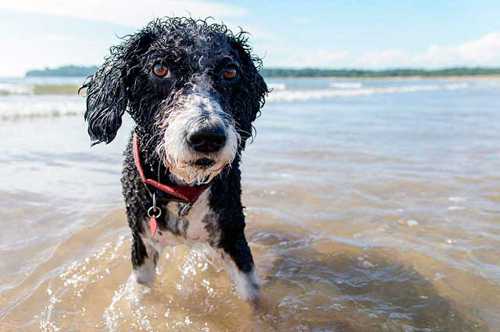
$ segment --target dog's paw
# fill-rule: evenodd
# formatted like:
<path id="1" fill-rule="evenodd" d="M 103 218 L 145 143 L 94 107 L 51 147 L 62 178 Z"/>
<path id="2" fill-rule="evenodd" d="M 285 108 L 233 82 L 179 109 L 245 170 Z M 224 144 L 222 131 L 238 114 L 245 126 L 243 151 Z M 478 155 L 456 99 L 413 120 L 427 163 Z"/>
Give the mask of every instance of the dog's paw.
<path id="1" fill-rule="evenodd" d="M 253 311 L 253 313 L 258 315 L 261 314 L 268 312 L 272 309 L 272 302 L 271 298 L 264 293 L 260 291 L 259 295 L 249 302 Z"/>
<path id="2" fill-rule="evenodd" d="M 140 284 L 151 287 L 154 282 L 156 275 L 155 269 L 156 268 L 145 265 L 143 265 L 133 270 L 135 271 L 134 272 L 135 280 Z"/>
<path id="3" fill-rule="evenodd" d="M 232 277 L 236 287 L 237 292 L 242 299 L 250 303 L 258 303 L 260 298 L 260 282 L 254 270 L 248 273 L 245 273 L 236 269 L 237 270 L 233 270 Z"/>

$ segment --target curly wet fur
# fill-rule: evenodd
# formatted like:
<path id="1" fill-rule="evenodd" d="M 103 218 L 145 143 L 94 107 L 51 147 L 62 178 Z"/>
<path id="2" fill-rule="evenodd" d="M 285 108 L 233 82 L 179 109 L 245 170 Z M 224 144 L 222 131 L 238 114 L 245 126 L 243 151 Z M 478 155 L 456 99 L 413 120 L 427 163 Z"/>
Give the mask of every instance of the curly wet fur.
<path id="1" fill-rule="evenodd" d="M 252 256 L 244 234 L 245 225 L 241 195 L 240 155 L 253 131 L 252 123 L 258 115 L 264 103 L 268 89 L 259 72 L 261 60 L 253 55 L 245 31 L 234 34 L 224 25 L 190 18 L 164 18 L 153 21 L 136 33 L 124 37 L 122 43 L 112 48 L 103 65 L 82 86 L 87 92 L 87 108 L 85 115 L 92 144 L 109 143 L 114 139 L 121 124 L 123 115 L 127 110 L 136 124 L 134 130 L 141 140 L 141 156 L 146 176 L 166 183 L 178 180 L 191 183 L 182 176 L 172 176 L 171 168 L 178 160 L 167 154 L 185 144 L 182 136 L 173 137 L 169 130 L 177 133 L 183 128 L 174 130 L 174 123 L 190 106 L 202 115 L 204 111 L 200 105 L 186 106 L 186 101 L 195 96 L 206 99 L 213 109 L 206 111 L 226 127 L 228 134 L 234 128 L 232 144 L 221 162 L 230 164 L 211 174 L 213 178 L 202 202 L 195 203 L 193 211 L 184 216 L 179 212 L 184 204 L 173 201 L 167 194 L 156 192 L 158 204 L 165 212 L 158 221 L 160 232 L 173 234 L 181 238 L 189 238 L 191 224 L 199 223 L 206 234 L 206 241 L 227 259 L 228 265 L 235 266 L 239 289 L 243 283 L 242 296 L 254 301 L 259 293 Z M 126 204 L 128 222 L 132 232 L 132 264 L 140 282 L 150 283 L 161 247 L 146 228 L 147 210 L 152 204 L 150 193 L 142 182 L 134 165 L 131 142 L 125 150 L 122 181 L 123 193 Z M 220 72 L 229 64 L 237 67 L 239 75 L 237 80 L 226 82 Z M 167 80 L 152 75 L 152 67 L 158 63 L 164 64 L 172 71 Z"/>

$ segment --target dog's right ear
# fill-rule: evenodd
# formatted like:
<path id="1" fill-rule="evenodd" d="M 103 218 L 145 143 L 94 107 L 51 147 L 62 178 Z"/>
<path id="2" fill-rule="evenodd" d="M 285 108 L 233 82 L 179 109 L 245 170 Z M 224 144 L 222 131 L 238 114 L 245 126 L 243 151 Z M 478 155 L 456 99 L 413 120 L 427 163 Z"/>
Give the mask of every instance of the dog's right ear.
<path id="1" fill-rule="evenodd" d="M 80 89 L 86 89 L 87 100 L 86 101 L 86 110 L 84 117 L 88 124 L 88 133 L 93 145 L 103 142 L 110 143 L 115 137 L 122 122 L 122 116 L 127 107 L 128 101 L 126 95 L 125 88 L 122 76 L 122 68 L 124 65 L 119 59 L 107 59 L 94 75 L 90 77 L 83 85 Z"/>
<path id="2" fill-rule="evenodd" d="M 119 45 L 111 48 L 111 54 L 97 70 L 95 74 L 89 77 L 79 90 L 86 90 L 86 110 L 84 117 L 88 124 L 88 133 L 93 145 L 103 142 L 107 144 L 111 142 L 115 137 L 122 123 L 122 117 L 128 106 L 129 98 L 128 100 L 127 86 L 129 83 L 127 76 L 131 74 L 131 69 L 136 65 L 138 58 L 151 42 L 153 38 L 153 34 L 145 29 L 135 34 L 125 37 L 123 42 Z"/>

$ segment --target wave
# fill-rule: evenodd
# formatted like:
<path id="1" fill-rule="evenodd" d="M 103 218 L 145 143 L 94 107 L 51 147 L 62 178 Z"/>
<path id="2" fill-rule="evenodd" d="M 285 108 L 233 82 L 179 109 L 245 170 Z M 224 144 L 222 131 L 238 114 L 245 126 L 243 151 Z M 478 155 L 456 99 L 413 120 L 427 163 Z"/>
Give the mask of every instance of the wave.
<path id="1" fill-rule="evenodd" d="M 283 91 L 287 89 L 287 87 L 285 83 L 268 83 L 268 88 L 272 90 L 273 91 Z"/>
<path id="2" fill-rule="evenodd" d="M 60 96 L 18 96 L 20 95 L 0 99 L 0 121 L 13 121 L 34 118 L 44 118 L 68 116 L 77 116 L 83 114 L 85 107 L 85 99 L 80 97 Z"/>
<path id="3" fill-rule="evenodd" d="M 83 113 L 83 111 L 71 110 L 53 110 L 48 112 L 40 112 L 20 113 L 4 114 L 0 114 L 0 121 L 17 121 L 26 119 L 43 118 L 52 118 L 70 116 L 81 116 Z"/>
<path id="4" fill-rule="evenodd" d="M 28 85 L 8 84 L 0 83 L 0 95 L 4 94 L 0 99 L 0 121 L 13 121 L 32 118 L 41 118 L 71 116 L 80 116 L 85 111 L 85 99 L 75 94 L 70 94 L 76 86 L 71 84 L 59 85 L 33 85 L 27 90 Z M 360 83 L 349 82 L 337 82 L 330 84 L 331 88 L 288 90 L 284 83 L 271 83 L 269 87 L 273 89 L 267 100 L 271 102 L 287 102 L 317 100 L 329 99 L 339 97 L 348 97 L 367 96 L 377 94 L 394 94 L 432 91 L 455 90 L 468 88 L 469 84 L 465 82 L 459 82 L 435 84 L 423 84 L 399 86 L 365 87 Z M 8 91 L 7 97 L 3 91 Z"/>
<path id="5" fill-rule="evenodd" d="M 31 86 L 15 84 L 4 83 L 0 83 L 0 96 L 15 95 L 25 95 L 32 94 L 32 88 Z"/>
<path id="6" fill-rule="evenodd" d="M 332 88 L 339 89 L 357 89 L 362 88 L 363 84 L 360 82 L 332 82 L 328 85 Z"/>
<path id="7" fill-rule="evenodd" d="M 419 92 L 432 91 L 448 91 L 468 88 L 468 83 L 447 83 L 445 84 L 408 85 L 406 86 L 384 87 L 365 87 L 345 88 L 345 84 L 343 89 L 327 89 L 305 90 L 294 90 L 274 91 L 270 93 L 267 100 L 271 102 L 282 102 L 299 101 L 318 100 L 339 97 L 344 97 L 367 96 L 377 94 L 393 94 Z"/>

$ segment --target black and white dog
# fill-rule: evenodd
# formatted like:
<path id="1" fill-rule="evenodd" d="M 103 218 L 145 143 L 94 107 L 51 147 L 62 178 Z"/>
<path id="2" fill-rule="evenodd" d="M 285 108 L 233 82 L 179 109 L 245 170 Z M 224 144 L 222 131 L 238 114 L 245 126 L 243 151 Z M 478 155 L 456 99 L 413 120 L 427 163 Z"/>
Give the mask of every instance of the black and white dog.
<path id="1" fill-rule="evenodd" d="M 245 225 L 241 194 L 240 154 L 252 132 L 252 124 L 264 103 L 268 89 L 259 72 L 260 60 L 252 55 L 244 33 L 233 34 L 226 26 L 188 18 L 166 18 L 153 21 L 136 33 L 125 37 L 120 45 L 114 46 L 102 66 L 81 87 L 87 91 L 87 106 L 85 117 L 93 144 L 112 142 L 122 122 L 121 118 L 126 110 L 137 124 L 125 153 L 122 182 L 128 220 L 132 233 L 132 262 L 136 280 L 143 284 L 152 284 L 159 254 L 172 236 L 191 241 L 205 241 L 222 254 L 241 297 L 256 302 L 259 297 L 259 283 L 255 272 L 253 258 L 244 234 Z"/>

